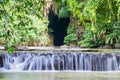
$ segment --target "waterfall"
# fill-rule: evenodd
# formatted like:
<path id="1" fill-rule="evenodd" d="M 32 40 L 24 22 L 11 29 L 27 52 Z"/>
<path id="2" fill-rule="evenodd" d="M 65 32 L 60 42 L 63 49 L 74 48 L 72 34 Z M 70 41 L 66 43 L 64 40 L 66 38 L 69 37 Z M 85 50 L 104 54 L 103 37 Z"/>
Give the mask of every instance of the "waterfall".
<path id="1" fill-rule="evenodd" d="M 77 70 L 94 71 L 114 71 L 119 70 L 120 66 L 120 55 L 118 54 L 112 54 L 114 53 L 109 54 L 105 54 L 101 53 L 97 54 L 94 52 L 93 53 L 89 52 L 81 52 L 77 53 L 73 52 L 67 53 L 69 52 L 63 53 L 64 52 L 50 53 L 38 53 L 22 52 L 16 52 L 13 54 L 0 53 L 0 71 L 1 69 L 8 70 L 20 70 L 18 71 L 27 70 L 25 71 L 30 70 Z"/>

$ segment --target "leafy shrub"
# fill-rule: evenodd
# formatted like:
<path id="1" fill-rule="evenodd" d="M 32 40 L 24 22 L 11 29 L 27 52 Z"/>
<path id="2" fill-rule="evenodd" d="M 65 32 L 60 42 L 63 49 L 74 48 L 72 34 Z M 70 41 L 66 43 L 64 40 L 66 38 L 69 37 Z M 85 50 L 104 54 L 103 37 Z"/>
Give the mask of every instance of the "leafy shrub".
<path id="1" fill-rule="evenodd" d="M 42 10 L 44 3 L 45 0 L 35 1 L 37 0 L 16 0 L 18 1 L 14 0 L 3 0 L 2 4 L 1 2 L 0 5 L 0 41 L 4 42 L 4 46 L 9 48 L 10 47 L 13 45 L 22 44 L 28 44 L 29 41 L 33 41 L 41 43 L 41 45 L 47 45 L 48 37 L 47 39 L 48 35 L 48 31 L 47 24 L 48 26 L 48 21 L 43 15 L 43 10 Z M 12 49 L 11 47 L 10 50 Z M 42 41 L 41 39 L 42 37 Z M 44 43 L 43 41 L 44 39 Z"/>
<path id="2" fill-rule="evenodd" d="M 67 30 L 67 35 L 64 39 L 64 43 L 68 45 L 71 44 L 75 44 L 76 46 L 78 39 L 76 33 L 76 26 L 70 25 Z"/>
<path id="3" fill-rule="evenodd" d="M 65 37 L 64 44 L 65 42 L 68 46 L 71 42 L 71 44 L 77 44 L 77 38 L 76 34 L 72 33 L 70 34 Z"/>
<path id="4" fill-rule="evenodd" d="M 120 33 L 119 30 L 120 31 L 119 29 L 115 29 L 113 28 L 113 24 L 116 22 L 120 22 L 120 0 L 109 0 L 111 1 L 103 0 L 88 0 L 86 3 L 86 0 L 67 0 L 67 5 L 70 12 L 75 17 L 79 18 L 79 22 L 80 21 L 82 25 L 84 25 L 86 29 L 85 30 L 83 40 L 79 42 L 80 45 L 86 47 L 94 47 L 102 45 L 107 45 L 105 44 L 112 45 L 117 42 L 120 42 L 119 33 Z M 87 23 L 86 20 L 90 21 L 89 23 L 90 25 L 85 24 Z"/>
<path id="5" fill-rule="evenodd" d="M 59 11 L 59 16 L 60 18 L 64 18 L 69 17 L 69 12 L 67 6 L 63 7 L 61 7 Z"/>
<path id="6" fill-rule="evenodd" d="M 111 23 L 111 27 L 112 26 L 110 31 L 109 32 L 106 36 L 105 40 L 106 44 L 114 45 L 112 44 L 116 43 L 120 43 L 120 22 L 114 22 L 116 23 Z"/>
<path id="7" fill-rule="evenodd" d="M 79 45 L 82 47 L 95 47 L 96 45 L 95 41 L 94 40 L 94 35 L 92 31 L 87 27 L 85 27 L 85 32 L 84 33 L 83 40 L 79 42 Z"/>

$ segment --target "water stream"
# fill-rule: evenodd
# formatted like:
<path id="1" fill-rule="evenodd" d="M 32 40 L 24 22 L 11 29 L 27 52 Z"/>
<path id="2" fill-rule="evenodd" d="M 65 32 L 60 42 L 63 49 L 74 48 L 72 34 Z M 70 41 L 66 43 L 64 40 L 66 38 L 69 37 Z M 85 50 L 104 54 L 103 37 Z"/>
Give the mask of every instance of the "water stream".
<path id="1" fill-rule="evenodd" d="M 118 53 L 109 53 L 111 54 L 92 52 L 44 52 L 33 52 L 35 53 L 29 52 L 16 52 L 13 54 L 9 54 L 2 52 L 4 53 L 0 53 L 0 80 L 120 80 L 120 70 L 119 72 L 120 66 L 120 54 Z"/>
<path id="2" fill-rule="evenodd" d="M 66 71 L 70 70 L 75 71 L 119 71 L 120 65 L 120 54 L 116 54 L 112 53 L 111 54 L 95 53 L 81 52 L 77 53 L 73 52 L 67 53 L 69 52 L 63 53 L 38 53 L 22 52 L 17 52 L 13 54 L 1 54 L 2 58 L 2 60 L 0 64 L 1 66 L 0 70 L 1 72 L 10 71 L 29 71 L 34 70 L 43 71 L 47 70 L 54 71 Z"/>

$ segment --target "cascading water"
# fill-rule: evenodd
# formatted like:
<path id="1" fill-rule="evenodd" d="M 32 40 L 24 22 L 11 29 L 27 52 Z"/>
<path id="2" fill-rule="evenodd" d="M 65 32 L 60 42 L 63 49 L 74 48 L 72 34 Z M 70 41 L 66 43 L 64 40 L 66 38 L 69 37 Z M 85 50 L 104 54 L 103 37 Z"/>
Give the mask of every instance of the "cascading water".
<path id="1" fill-rule="evenodd" d="M 79 70 L 96 71 L 110 71 L 119 70 L 120 66 L 120 55 L 118 54 L 100 54 L 99 52 L 99 54 L 83 52 L 77 53 L 72 53 L 74 52 L 68 53 L 37 53 L 21 52 L 17 52 L 13 54 L 0 54 L 0 70 L 16 70 L 14 71 L 18 70 L 22 71 L 23 70 Z"/>

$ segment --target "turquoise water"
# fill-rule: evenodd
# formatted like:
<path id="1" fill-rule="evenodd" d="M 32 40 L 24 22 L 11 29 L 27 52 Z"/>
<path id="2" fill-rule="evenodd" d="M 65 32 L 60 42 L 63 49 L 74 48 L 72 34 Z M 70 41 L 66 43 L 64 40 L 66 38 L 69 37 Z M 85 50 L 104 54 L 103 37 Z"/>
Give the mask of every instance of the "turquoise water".
<path id="1" fill-rule="evenodd" d="M 30 71 L 32 72 L 1 72 L 0 75 L 0 80 L 120 80 L 120 72 L 81 72 L 83 71 L 79 72 L 80 71 L 76 72 L 68 72 L 70 71 L 63 72 L 65 71 L 58 72 L 54 72 L 50 71 L 52 72 L 46 71 L 39 72 L 33 71 L 34 72 Z"/>

